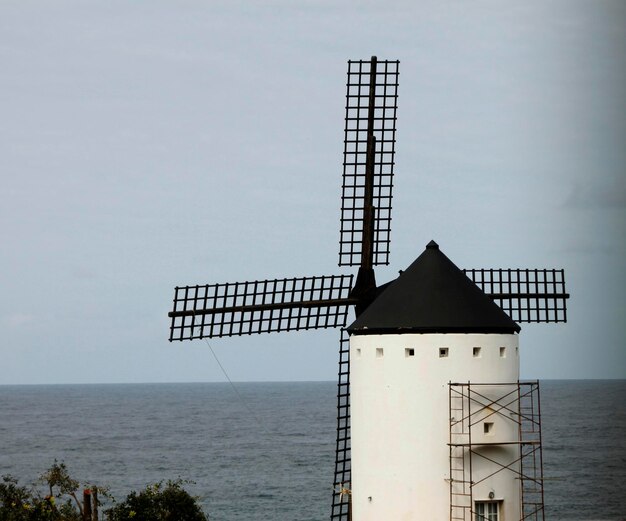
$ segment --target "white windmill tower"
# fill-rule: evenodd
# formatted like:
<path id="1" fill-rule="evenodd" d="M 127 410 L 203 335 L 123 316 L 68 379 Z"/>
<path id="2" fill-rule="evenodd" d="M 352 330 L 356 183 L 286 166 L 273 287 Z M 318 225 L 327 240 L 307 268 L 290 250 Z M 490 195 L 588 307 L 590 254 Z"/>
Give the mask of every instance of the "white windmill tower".
<path id="1" fill-rule="evenodd" d="M 519 371 L 518 340 L 519 326 L 440 251 L 436 243 L 431 241 L 422 255 L 380 294 L 347 330 L 350 334 L 350 357 L 352 457 L 352 521 L 469 519 L 471 512 L 488 520 L 521 519 L 520 456 L 520 437 L 517 408 Z M 469 386 L 457 395 L 450 382 L 463 382 Z"/>
<path id="2" fill-rule="evenodd" d="M 399 62 L 372 59 L 348 61 L 339 266 L 358 266 L 358 275 L 334 275 L 181 286 L 176 288 L 171 312 L 170 341 L 323 328 L 340 328 L 336 450 L 331 519 L 344 521 L 387 520 L 498 521 L 543 520 L 538 383 L 518 383 L 519 366 L 517 348 L 518 322 L 566 322 L 566 298 L 563 270 L 486 269 L 460 271 L 433 244 L 396 280 L 378 287 L 373 268 L 389 261 Z M 350 345 L 343 329 L 352 306 L 358 319 L 349 327 Z"/>

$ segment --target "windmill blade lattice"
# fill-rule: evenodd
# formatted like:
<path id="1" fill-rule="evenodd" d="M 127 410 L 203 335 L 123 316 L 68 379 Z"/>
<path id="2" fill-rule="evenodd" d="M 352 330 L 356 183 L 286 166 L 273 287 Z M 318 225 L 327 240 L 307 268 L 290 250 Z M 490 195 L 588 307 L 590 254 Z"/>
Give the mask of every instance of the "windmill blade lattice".
<path id="1" fill-rule="evenodd" d="M 172 310 L 168 315 L 170 319 L 170 340 L 184 340 L 297 330 L 342 327 L 346 324 L 348 308 L 353 302 L 348 298 L 353 279 L 352 275 L 292 278 L 176 287 Z"/>
<path id="2" fill-rule="evenodd" d="M 340 338 L 339 355 L 339 365 L 337 391 L 337 426 L 336 449 L 331 516 L 332 520 L 348 521 L 350 512 L 351 468 L 351 444 L 350 421 L 350 390 L 349 373 L 350 369 L 349 346 L 349 336 L 346 331 L 342 329 Z"/>
<path id="3" fill-rule="evenodd" d="M 374 57 L 368 61 L 348 61 L 342 196 L 339 266 L 360 266 L 364 239 L 364 215 L 366 208 L 366 171 L 369 154 L 373 165 L 373 191 L 371 198 L 375 213 L 372 246 L 373 265 L 389 264 L 390 246 L 391 206 L 395 154 L 399 61 L 379 61 Z"/>
<path id="4" fill-rule="evenodd" d="M 555 323 L 567 321 L 567 300 L 569 296 L 565 289 L 565 277 L 563 269 L 464 269 L 463 271 L 480 289 L 494 300 L 515 322 L 530 323 Z"/>

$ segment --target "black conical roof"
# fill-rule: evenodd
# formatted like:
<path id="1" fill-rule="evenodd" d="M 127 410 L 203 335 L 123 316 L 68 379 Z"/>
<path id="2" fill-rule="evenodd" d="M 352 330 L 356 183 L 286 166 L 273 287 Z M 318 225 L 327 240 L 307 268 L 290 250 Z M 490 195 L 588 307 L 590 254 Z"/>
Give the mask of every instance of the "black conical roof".
<path id="1" fill-rule="evenodd" d="M 430 333 L 517 333 L 521 328 L 448 258 L 439 249 L 438 244 L 431 240 L 424 252 L 394 281 L 390 284 L 348 328 L 349 334 Z"/>

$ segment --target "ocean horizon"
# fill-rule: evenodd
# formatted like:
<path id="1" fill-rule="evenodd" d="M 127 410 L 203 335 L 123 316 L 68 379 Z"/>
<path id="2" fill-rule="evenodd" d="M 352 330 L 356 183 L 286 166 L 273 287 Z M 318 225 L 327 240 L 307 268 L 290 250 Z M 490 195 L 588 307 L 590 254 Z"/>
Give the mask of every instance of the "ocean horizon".
<path id="1" fill-rule="evenodd" d="M 197 497 L 212 521 L 263 519 L 282 521 L 329 519 L 334 465 L 336 414 L 336 382 L 199 382 L 195 383 L 42 384 L 0 385 L 0 475 L 9 474 L 29 485 L 56 460 L 65 462 L 72 476 L 84 483 L 108 486 L 116 499 L 121 500 L 130 492 L 153 482 L 179 478 L 192 481 L 186 488 Z M 620 486 L 626 478 L 626 380 L 541 380 L 541 393 L 546 520 L 553 521 L 623 521 L 626 517 L 626 500 Z"/>

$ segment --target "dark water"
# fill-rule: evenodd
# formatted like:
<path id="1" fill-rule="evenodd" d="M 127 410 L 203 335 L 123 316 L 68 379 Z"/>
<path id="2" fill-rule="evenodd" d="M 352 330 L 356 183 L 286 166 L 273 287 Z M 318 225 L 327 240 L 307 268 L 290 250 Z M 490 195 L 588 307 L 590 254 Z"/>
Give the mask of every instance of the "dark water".
<path id="1" fill-rule="evenodd" d="M 335 383 L 237 383 L 238 394 L 227 384 L 155 384 L 71 386 L 0 386 L 0 474 L 10 473 L 25 483 L 31 482 L 56 459 L 64 460 L 73 476 L 85 482 L 108 485 L 115 496 L 122 499 L 130 490 L 144 487 L 147 483 L 179 477 L 197 482 L 187 488 L 200 498 L 212 521 L 259 520 L 285 521 L 329 519 L 335 432 Z M 626 381 L 546 381 L 541 383 L 547 520 L 622 521 L 626 515 Z"/>
<path id="2" fill-rule="evenodd" d="M 549 521 L 584 520 L 626 520 L 626 380 L 608 381 L 589 380 L 585 381 L 541 381 L 542 428 L 544 465 L 546 514 Z"/>

